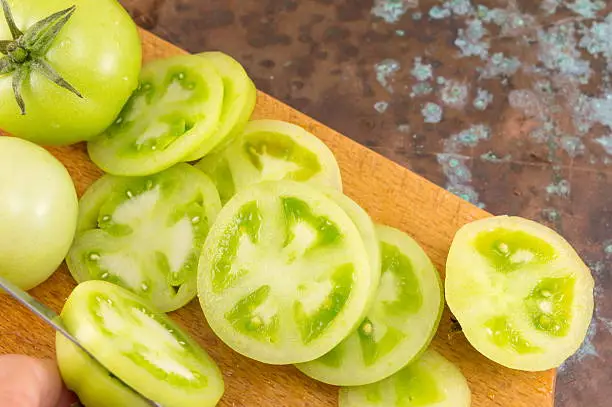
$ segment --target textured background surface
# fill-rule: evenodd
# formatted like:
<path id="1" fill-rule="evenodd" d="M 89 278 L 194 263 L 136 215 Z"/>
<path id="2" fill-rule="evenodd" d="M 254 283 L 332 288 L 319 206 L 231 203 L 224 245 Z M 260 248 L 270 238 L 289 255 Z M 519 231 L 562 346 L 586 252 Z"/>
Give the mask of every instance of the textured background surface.
<path id="1" fill-rule="evenodd" d="M 240 60 L 261 89 L 494 214 L 516 214 L 548 224 L 568 238 L 590 266 L 597 281 L 597 307 L 588 336 L 580 351 L 560 369 L 557 384 L 557 407 L 602 407 L 611 405 L 612 392 L 612 134 L 612 5 L 600 0 L 447 0 L 121 0 L 140 26 L 189 51 L 221 50 Z"/>

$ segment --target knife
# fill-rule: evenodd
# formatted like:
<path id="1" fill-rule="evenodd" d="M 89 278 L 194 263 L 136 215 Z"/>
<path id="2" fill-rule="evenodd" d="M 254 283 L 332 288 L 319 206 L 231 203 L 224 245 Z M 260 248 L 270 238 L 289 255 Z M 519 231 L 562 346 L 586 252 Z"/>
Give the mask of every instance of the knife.
<path id="1" fill-rule="evenodd" d="M 58 332 L 59 332 L 83 351 L 92 359 L 103 367 L 105 366 L 89 351 L 72 335 L 67 331 L 62 322 L 60 316 L 47 306 L 37 300 L 20 288 L 10 282 L 6 279 L 0 276 L 0 289 L 4 290 L 10 295 L 54 328 Z M 158 407 L 162 407 L 161 405 L 149 399 L 114 375 L 114 377 L 118 380 L 126 387 L 138 395 L 151 406 Z"/>

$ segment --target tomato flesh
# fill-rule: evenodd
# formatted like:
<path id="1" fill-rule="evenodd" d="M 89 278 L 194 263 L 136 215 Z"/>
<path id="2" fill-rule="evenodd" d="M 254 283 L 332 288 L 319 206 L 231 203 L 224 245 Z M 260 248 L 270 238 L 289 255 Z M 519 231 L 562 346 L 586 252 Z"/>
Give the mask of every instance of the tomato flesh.
<path id="1" fill-rule="evenodd" d="M 441 282 L 438 273 L 425 253 L 413 239 L 403 232 L 391 227 L 377 225 L 376 229 L 380 244 L 382 256 L 380 284 L 377 288 L 374 300 L 359 327 L 330 352 L 316 360 L 297 365 L 298 370 L 315 379 L 330 384 L 344 386 L 356 386 L 377 382 L 393 374 L 420 355 L 429 345 L 437 329 L 441 316 L 444 302 Z"/>
<path id="2" fill-rule="evenodd" d="M 255 120 L 248 123 L 241 134 L 222 149 L 204 157 L 196 166 L 210 176 L 217 186 L 223 202 L 227 202 L 234 194 L 255 183 L 263 181 L 289 180 L 309 183 L 338 190 L 342 190 L 340 171 L 334 156 L 327 146 L 320 140 L 299 126 L 286 122 L 275 120 Z"/>
<path id="3" fill-rule="evenodd" d="M 433 349 L 428 349 L 417 359 L 386 379 L 368 385 L 340 388 L 339 407 L 469 407 L 471 403 L 471 392 L 465 378 L 459 369 Z"/>
<path id="4" fill-rule="evenodd" d="M 223 104 L 223 83 L 219 74 L 205 59 L 192 55 L 157 60 L 147 63 L 143 68 L 138 89 L 134 93 L 114 123 L 100 136 L 88 143 L 88 149 L 91 160 L 107 173 L 123 176 L 146 176 L 162 171 L 181 161 L 201 144 L 213 136 L 218 124 Z"/>
<path id="5" fill-rule="evenodd" d="M 301 362 L 319 357 L 339 343 L 358 323 L 370 299 L 372 274 L 369 268 L 369 260 L 364 244 L 354 223 L 340 207 L 321 192 L 307 185 L 291 181 L 261 182 L 237 194 L 222 210 L 206 240 L 199 265 L 198 292 L 203 311 L 211 327 L 224 342 L 238 352 L 256 360 L 272 364 L 287 364 Z"/>
<path id="6" fill-rule="evenodd" d="M 257 92 L 255 85 L 241 65 L 230 56 L 220 52 L 205 52 L 197 55 L 203 58 L 215 68 L 223 80 L 224 90 L 223 106 L 219 126 L 214 135 L 199 146 L 197 150 L 187 157 L 186 161 L 192 161 L 200 159 L 211 151 L 228 143 L 242 130 L 250 118 L 256 104 Z"/>
<path id="7" fill-rule="evenodd" d="M 538 371 L 557 367 L 577 350 L 585 336 L 591 319 L 594 306 L 593 292 L 594 284 L 590 271 L 567 241 L 554 231 L 538 223 L 518 217 L 499 216 L 473 222 L 460 229 L 453 240 L 447 262 L 446 295 L 449 306 L 460 323 L 467 338 L 474 347 L 489 358 L 502 365 L 521 370 Z"/>
<path id="8" fill-rule="evenodd" d="M 209 229 L 221 208 L 217 191 L 206 175 L 186 164 L 182 163 L 155 175 L 144 177 L 123 177 L 106 175 L 92 185 L 81 200 L 81 206 L 77 236 L 66 260 L 72 274 L 78 282 L 94 279 L 101 279 L 118 284 L 150 300 L 160 310 L 166 312 L 180 308 L 195 297 L 197 268 L 200 251 Z"/>
<path id="9" fill-rule="evenodd" d="M 60 315 L 66 327 L 88 351 L 95 355 L 103 366 L 88 366 L 92 361 L 79 350 L 61 343 L 58 347 L 58 363 L 68 385 L 75 390 L 79 389 L 90 398 L 104 400 L 106 394 L 97 392 L 117 387 L 117 381 L 108 380 L 109 372 L 148 398 L 163 405 L 182 406 L 215 406 L 223 394 L 224 386 L 220 370 L 210 357 L 185 331 L 164 314 L 151 307 L 148 302 L 122 287 L 105 281 L 91 280 L 78 285 L 68 299 Z M 91 371 L 97 376 L 75 377 L 75 371 Z M 131 393 L 123 391 L 112 397 L 131 399 Z M 89 381 L 97 377 L 101 380 L 100 387 L 95 383 L 83 383 L 83 379 Z"/>

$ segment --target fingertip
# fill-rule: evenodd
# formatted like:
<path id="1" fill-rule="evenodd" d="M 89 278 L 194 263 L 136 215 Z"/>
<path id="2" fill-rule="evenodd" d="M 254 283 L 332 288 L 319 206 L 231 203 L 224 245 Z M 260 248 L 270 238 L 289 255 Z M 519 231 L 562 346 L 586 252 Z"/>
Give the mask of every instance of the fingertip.
<path id="1" fill-rule="evenodd" d="M 59 371 L 55 363 L 51 360 L 44 360 L 22 355 L 1 355 L 0 360 L 0 406 L 49 407 L 55 407 L 62 391 L 63 385 Z"/>

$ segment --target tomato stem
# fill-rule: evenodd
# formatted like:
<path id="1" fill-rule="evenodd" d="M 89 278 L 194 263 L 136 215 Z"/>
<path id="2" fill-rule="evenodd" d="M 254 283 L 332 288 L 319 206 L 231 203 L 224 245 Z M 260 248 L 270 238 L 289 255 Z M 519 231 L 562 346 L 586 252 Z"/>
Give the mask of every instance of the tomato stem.
<path id="1" fill-rule="evenodd" d="M 70 91 L 76 95 L 80 98 L 83 97 L 80 92 L 71 85 L 58 74 L 52 66 L 47 63 L 44 59 L 37 59 L 32 62 L 31 67 L 55 83 L 59 86 L 64 88 Z"/>
<path id="2" fill-rule="evenodd" d="M 15 98 L 22 115 L 26 114 L 25 103 L 21 91 L 23 85 L 29 77 L 31 71 L 36 71 L 59 86 L 71 92 L 80 98 L 83 98 L 82 94 L 62 77 L 45 59 L 45 53 L 56 38 L 61 30 L 73 15 L 76 9 L 75 5 L 52 14 L 34 24 L 23 33 L 16 25 L 7 0 L 0 0 L 6 20 L 14 40 L 0 40 L 0 52 L 8 57 L 0 59 L 0 75 L 15 71 L 12 82 Z"/>
<path id="3" fill-rule="evenodd" d="M 1 0 L 2 6 L 7 24 L 11 32 L 13 40 L 15 40 L 22 36 L 23 34 L 16 25 L 14 20 L 7 0 Z"/>
<path id="4" fill-rule="evenodd" d="M 7 57 L 3 57 L 5 58 L 0 59 L 0 75 L 3 75 L 11 72 L 15 70 L 15 64 Z"/>
<path id="5" fill-rule="evenodd" d="M 26 77 L 29 75 L 29 66 L 23 66 L 16 70 L 12 80 L 12 85 L 16 101 L 20 109 L 22 115 L 25 115 L 26 111 L 25 110 L 25 104 L 21 93 L 21 89 Z"/>

